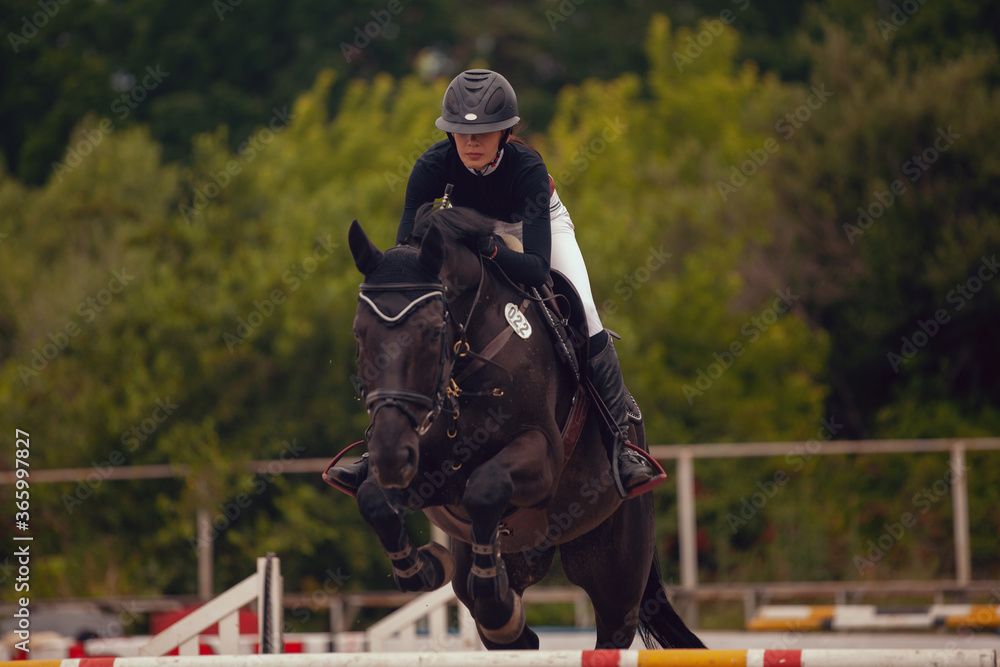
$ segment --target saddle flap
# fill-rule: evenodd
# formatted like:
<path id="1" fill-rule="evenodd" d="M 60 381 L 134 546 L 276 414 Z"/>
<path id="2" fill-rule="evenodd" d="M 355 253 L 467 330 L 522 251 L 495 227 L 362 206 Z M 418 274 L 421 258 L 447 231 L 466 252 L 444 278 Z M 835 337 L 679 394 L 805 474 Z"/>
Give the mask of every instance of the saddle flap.
<path id="1" fill-rule="evenodd" d="M 557 345 L 568 347 L 562 352 L 571 352 L 576 363 L 575 374 L 581 369 L 586 369 L 589 356 L 589 334 L 586 316 L 582 300 L 570 281 L 558 271 L 553 269 L 550 273 L 552 295 L 542 294 L 544 301 L 539 307 L 547 307 L 556 317 L 542 317 L 550 325 L 550 329 L 555 335 Z"/>

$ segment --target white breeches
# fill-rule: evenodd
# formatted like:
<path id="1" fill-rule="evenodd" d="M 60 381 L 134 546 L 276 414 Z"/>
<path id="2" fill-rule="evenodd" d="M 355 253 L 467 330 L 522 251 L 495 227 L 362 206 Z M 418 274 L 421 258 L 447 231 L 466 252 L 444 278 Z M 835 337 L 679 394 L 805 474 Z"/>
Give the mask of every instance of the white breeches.
<path id="1" fill-rule="evenodd" d="M 557 192 L 553 190 L 550 202 L 551 245 L 550 266 L 564 275 L 572 284 L 581 298 L 585 310 L 589 336 L 604 330 L 595 304 L 588 273 L 584 260 L 575 236 L 575 227 L 566 208 L 561 201 Z M 522 223 L 511 224 L 497 221 L 496 231 L 511 234 L 522 240 Z"/>

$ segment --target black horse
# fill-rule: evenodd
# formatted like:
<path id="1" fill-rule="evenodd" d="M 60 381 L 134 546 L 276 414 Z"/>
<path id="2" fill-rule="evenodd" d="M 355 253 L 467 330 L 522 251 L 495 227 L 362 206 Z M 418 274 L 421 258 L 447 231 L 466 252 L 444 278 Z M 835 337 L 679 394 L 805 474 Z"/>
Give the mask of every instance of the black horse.
<path id="1" fill-rule="evenodd" d="M 493 232 L 494 222 L 469 209 L 424 209 L 409 243 L 380 252 L 355 220 L 348 241 L 357 267 L 364 275 L 355 322 L 361 391 L 370 420 L 368 443 L 371 473 L 356 493 L 360 513 L 371 525 L 390 560 L 397 585 L 403 591 L 429 591 L 452 581 L 457 596 L 471 611 L 484 644 L 491 649 L 537 649 L 538 637 L 525 623 L 522 592 L 546 576 L 557 547 L 568 579 L 585 590 L 594 605 L 598 648 L 628 648 L 638 627 L 647 646 L 704 648 L 668 603 L 655 556 L 653 502 L 650 494 L 622 502 L 612 482 L 597 410 L 587 410 L 589 398 L 556 349 L 533 299 L 506 278 L 498 266 L 475 251 L 479 239 Z M 409 511 L 421 511 L 453 537 L 451 551 L 433 541 L 415 550 L 402 522 Z M 642 446 L 645 436 L 640 422 L 630 441 Z"/>

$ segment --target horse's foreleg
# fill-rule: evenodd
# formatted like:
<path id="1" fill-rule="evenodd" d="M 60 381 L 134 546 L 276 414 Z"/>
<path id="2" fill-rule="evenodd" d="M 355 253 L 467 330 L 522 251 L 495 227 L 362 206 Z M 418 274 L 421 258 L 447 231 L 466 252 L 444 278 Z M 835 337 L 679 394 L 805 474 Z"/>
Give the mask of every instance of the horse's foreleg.
<path id="1" fill-rule="evenodd" d="M 525 630 L 524 610 L 520 595 L 510 587 L 505 564 L 500 555 L 499 522 L 505 508 L 512 502 L 526 507 L 544 502 L 552 489 L 552 468 L 546 456 L 548 442 L 540 432 L 533 431 L 520 435 L 498 454 L 475 470 L 470 476 L 462 503 L 472 522 L 471 564 L 467 582 L 468 595 L 473 601 L 473 613 L 484 639 L 498 645 L 508 645 L 517 641 Z"/>
<path id="2" fill-rule="evenodd" d="M 369 477 L 358 489 L 357 500 L 360 513 L 373 529 L 384 551 L 392 564 L 393 577 L 398 588 L 402 591 L 409 592 L 434 590 L 450 582 L 456 569 L 453 555 L 443 546 L 433 542 L 415 549 L 405 529 L 403 510 L 394 508 L 387 499 L 385 494 L 375 481 L 374 477 Z"/>
<path id="3" fill-rule="evenodd" d="M 539 646 L 539 638 L 526 624 L 518 637 L 502 636 L 503 642 L 494 641 L 498 636 L 497 632 L 486 629 L 477 617 L 476 601 L 472 599 L 467 588 L 468 577 L 472 564 L 472 552 L 469 544 L 462 542 L 456 542 L 453 547 L 456 560 L 456 573 L 453 584 L 456 595 L 461 602 L 477 619 L 477 629 L 484 646 L 490 650 L 537 650 Z M 555 549 L 549 549 L 538 554 L 529 565 L 522 560 L 518 563 L 518 556 L 514 555 L 512 561 L 505 561 L 508 572 L 511 594 L 517 594 L 544 577 L 550 566 Z M 512 558 L 509 553 L 504 559 Z"/>

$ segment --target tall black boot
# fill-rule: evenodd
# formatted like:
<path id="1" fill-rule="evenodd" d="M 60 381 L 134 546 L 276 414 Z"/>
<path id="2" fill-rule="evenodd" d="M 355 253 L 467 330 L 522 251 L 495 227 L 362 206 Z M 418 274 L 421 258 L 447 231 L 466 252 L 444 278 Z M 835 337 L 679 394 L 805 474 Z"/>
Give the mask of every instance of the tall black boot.
<path id="1" fill-rule="evenodd" d="M 613 417 L 615 429 L 610 438 L 605 438 L 604 441 L 613 471 L 617 468 L 619 494 L 627 498 L 631 490 L 655 480 L 660 474 L 641 456 L 625 445 L 629 424 L 627 409 L 626 391 L 619 360 L 615 350 L 613 340 L 605 330 L 591 338 L 592 353 L 589 362 L 589 376 L 594 387 Z"/>
<path id="2" fill-rule="evenodd" d="M 369 461 L 369 453 L 365 452 L 358 461 L 350 465 L 332 467 L 324 472 L 323 477 L 328 483 L 351 496 L 356 496 L 358 489 L 368 476 L 370 468 Z"/>

